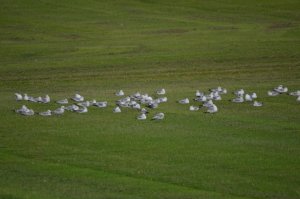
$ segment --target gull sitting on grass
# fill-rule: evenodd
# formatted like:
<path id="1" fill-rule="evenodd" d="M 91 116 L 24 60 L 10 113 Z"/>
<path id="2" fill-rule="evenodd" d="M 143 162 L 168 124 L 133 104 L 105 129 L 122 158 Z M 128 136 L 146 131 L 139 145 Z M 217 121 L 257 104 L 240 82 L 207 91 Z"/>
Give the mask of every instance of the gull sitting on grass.
<path id="1" fill-rule="evenodd" d="M 84 101 L 84 97 L 78 94 L 75 94 L 75 96 L 71 98 L 73 100 L 77 102 L 83 102 Z"/>
<path id="2" fill-rule="evenodd" d="M 214 104 L 211 106 L 207 108 L 209 109 L 205 112 L 208 113 L 216 113 L 218 110 L 217 106 Z"/>
<path id="3" fill-rule="evenodd" d="M 213 106 L 215 104 L 211 101 L 213 100 L 209 100 L 205 102 L 204 101 L 203 107 L 207 107 L 208 108 Z"/>
<path id="4" fill-rule="evenodd" d="M 87 113 L 88 111 L 87 107 L 83 107 L 80 109 L 76 110 L 77 113 Z"/>
<path id="5" fill-rule="evenodd" d="M 72 105 L 65 107 L 65 110 L 71 111 L 75 111 L 79 110 L 79 107 L 78 106 L 73 104 L 74 105 Z"/>
<path id="6" fill-rule="evenodd" d="M 159 113 L 155 115 L 154 115 L 152 119 L 153 120 L 160 120 L 164 119 L 165 116 L 164 113 Z"/>
<path id="7" fill-rule="evenodd" d="M 118 106 L 113 109 L 113 113 L 120 113 L 121 111 L 120 107 Z"/>
<path id="8" fill-rule="evenodd" d="M 140 111 L 141 113 L 148 114 L 149 113 L 147 109 L 146 108 L 142 108 Z"/>
<path id="9" fill-rule="evenodd" d="M 123 90 L 120 90 L 116 92 L 115 95 L 118 96 L 124 96 L 124 94 Z"/>
<path id="10" fill-rule="evenodd" d="M 44 103 L 49 103 L 51 100 L 49 96 L 49 95 L 44 96 L 46 97 L 41 97 L 41 102 Z"/>
<path id="11" fill-rule="evenodd" d="M 274 92 L 275 91 L 279 93 L 287 93 L 288 92 L 288 88 L 283 86 L 284 85 L 279 85 L 278 87 L 274 88 Z"/>
<path id="12" fill-rule="evenodd" d="M 58 108 L 52 112 L 56 115 L 62 115 L 64 113 L 65 109 L 65 107 L 64 106 L 60 106 L 62 107 Z"/>
<path id="13" fill-rule="evenodd" d="M 191 111 L 198 111 L 199 110 L 199 106 L 190 106 L 189 109 Z"/>
<path id="14" fill-rule="evenodd" d="M 234 94 L 238 96 L 243 96 L 245 92 L 244 89 L 240 89 L 234 92 Z"/>
<path id="15" fill-rule="evenodd" d="M 245 97 L 245 101 L 252 101 L 252 97 L 248 94 L 246 94 Z"/>
<path id="16" fill-rule="evenodd" d="M 44 112 L 40 112 L 39 115 L 44 116 L 51 116 L 52 114 L 51 115 L 51 110 L 48 110 Z"/>
<path id="17" fill-rule="evenodd" d="M 21 105 L 23 106 L 19 109 L 15 110 L 15 112 L 21 114 L 25 116 L 30 116 L 34 115 L 34 111 L 33 110 L 28 108 L 24 105 Z"/>
<path id="18" fill-rule="evenodd" d="M 141 120 L 146 120 L 147 118 L 146 114 L 144 113 L 142 113 L 136 117 L 138 118 L 136 119 Z"/>
<path id="19" fill-rule="evenodd" d="M 107 107 L 108 104 L 107 101 L 103 101 L 101 102 L 97 102 L 93 105 L 98 107 L 100 108 L 104 108 Z"/>
<path id="20" fill-rule="evenodd" d="M 159 95 L 163 95 L 167 93 L 166 92 L 164 88 L 157 90 L 157 92 L 155 92 Z"/>
<path id="21" fill-rule="evenodd" d="M 298 96 L 297 99 L 298 102 L 300 102 L 300 96 Z"/>
<path id="22" fill-rule="evenodd" d="M 203 96 L 200 96 L 194 99 L 194 100 L 199 102 L 203 102 L 207 101 L 207 97 L 205 95 L 201 95 Z"/>
<path id="23" fill-rule="evenodd" d="M 189 99 L 187 98 L 177 101 L 181 104 L 189 104 Z"/>
<path id="24" fill-rule="evenodd" d="M 89 107 L 91 105 L 90 101 L 87 101 L 83 102 L 77 103 L 78 106 L 87 107 Z"/>
<path id="25" fill-rule="evenodd" d="M 22 105 L 22 106 L 20 109 L 16 109 L 15 112 L 18 113 L 24 112 L 29 110 L 26 105 Z"/>
<path id="26" fill-rule="evenodd" d="M 279 93 L 275 91 L 268 91 L 268 96 L 275 96 L 279 95 Z"/>
<path id="27" fill-rule="evenodd" d="M 198 97 L 204 96 L 204 93 L 198 90 L 196 90 L 195 96 Z"/>
<path id="28" fill-rule="evenodd" d="M 289 95 L 294 96 L 300 96 L 300 90 L 296 90 L 298 91 L 290 92 Z"/>
<path id="29" fill-rule="evenodd" d="M 15 96 L 17 101 L 21 101 L 23 98 L 21 94 L 17 93 L 15 93 Z"/>
<path id="30" fill-rule="evenodd" d="M 261 107 L 263 105 L 262 102 L 254 101 L 253 104 L 254 107 Z"/>
<path id="31" fill-rule="evenodd" d="M 56 103 L 61 104 L 68 104 L 68 99 L 64 99 L 56 101 Z"/>
<path id="32" fill-rule="evenodd" d="M 243 96 L 239 96 L 237 97 L 233 99 L 232 98 L 232 102 L 237 103 L 243 103 L 244 101 L 244 100 Z"/>
<path id="33" fill-rule="evenodd" d="M 23 97 L 23 100 L 28 101 L 29 100 L 29 96 L 25 93 Z"/>
<path id="34" fill-rule="evenodd" d="M 250 95 L 252 99 L 257 99 L 257 94 L 255 92 Z"/>

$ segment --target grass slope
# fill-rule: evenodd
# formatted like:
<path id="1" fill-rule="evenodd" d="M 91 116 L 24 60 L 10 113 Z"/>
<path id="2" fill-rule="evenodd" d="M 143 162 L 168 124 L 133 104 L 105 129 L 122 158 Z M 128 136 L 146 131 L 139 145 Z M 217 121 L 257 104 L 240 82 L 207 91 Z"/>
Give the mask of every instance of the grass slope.
<path id="1" fill-rule="evenodd" d="M 300 142 L 299 105 L 293 97 L 283 96 L 272 98 L 266 96 L 266 91 L 279 84 L 287 85 L 290 90 L 300 89 L 300 4 L 297 0 L 247 1 L 236 0 L 198 1 L 193 0 L 183 1 L 126 0 L 102 1 L 88 0 L 61 1 L 1 0 L 0 15 L 0 137 L 0 198 L 20 199 L 25 198 L 218 198 L 300 198 Z M 48 94 L 55 99 L 71 96 L 76 92 L 93 99 L 110 101 L 108 109 L 90 109 L 88 114 L 83 115 L 67 113 L 61 117 L 42 118 L 37 116 L 27 118 L 14 114 L 11 110 L 22 105 L 13 100 L 14 91 L 36 95 Z M 192 98 L 196 89 L 205 90 L 220 85 L 231 91 L 242 87 L 250 92 L 257 92 L 259 97 L 266 105 L 261 108 L 254 108 L 247 104 L 233 104 L 227 101 L 234 96 L 228 94 L 223 101 L 217 103 L 220 113 L 213 115 L 189 112 L 188 107 L 176 104 L 176 100 L 186 97 Z M 159 122 L 135 120 L 136 112 L 125 109 L 120 115 L 112 114 L 113 103 L 117 98 L 112 94 L 121 87 L 128 94 L 138 91 L 153 94 L 156 88 L 166 87 L 169 102 L 161 106 L 158 111 L 166 112 L 166 120 Z M 46 105 L 26 103 L 37 111 L 58 107 L 54 104 Z"/>

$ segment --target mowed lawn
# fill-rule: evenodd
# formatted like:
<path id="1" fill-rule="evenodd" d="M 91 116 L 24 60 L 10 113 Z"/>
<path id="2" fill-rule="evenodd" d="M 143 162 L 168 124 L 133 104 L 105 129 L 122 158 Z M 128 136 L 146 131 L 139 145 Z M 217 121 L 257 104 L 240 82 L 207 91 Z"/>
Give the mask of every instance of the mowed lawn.
<path id="1" fill-rule="evenodd" d="M 296 0 L 217 0 L 213 1 L 197 0 L 178 1 L 174 0 L 115 0 L 109 1 L 83 0 L 0 0 L 0 195 L 0 199 L 34 199 L 159 198 L 181 199 L 188 198 L 300 199 L 300 104 L 295 97 L 284 95 L 268 98 L 267 91 L 282 83 L 291 91 L 300 90 L 300 2 Z M 155 96 L 155 91 L 160 88 L 166 88 L 168 102 L 151 111 L 147 121 L 136 121 L 137 111 L 125 109 L 119 114 L 111 113 L 117 98 L 113 93 L 122 88 L 127 96 L 137 91 Z M 109 107 L 101 109 L 92 106 L 87 114 L 66 113 L 62 116 L 43 117 L 36 115 L 32 117 L 24 117 L 13 112 L 24 104 L 38 112 L 59 107 L 54 101 L 72 96 L 78 92 L 89 100 L 108 101 Z M 217 103 L 219 110 L 218 114 L 205 114 L 203 109 L 197 112 L 190 112 L 187 105 L 180 105 L 175 101 L 187 97 L 192 100 L 197 89 L 204 91 L 217 86 L 225 87 L 230 92 Z M 228 100 L 234 98 L 233 91 L 240 88 L 258 93 L 258 100 L 264 103 L 264 107 L 252 107 L 250 103 L 234 104 Z M 26 93 L 35 96 L 49 94 L 52 99 L 50 104 L 35 104 L 28 102 L 15 102 L 14 92 Z M 165 112 L 164 121 L 150 121 L 151 116 L 159 112 Z M 200 103 L 191 102 L 194 106 Z"/>

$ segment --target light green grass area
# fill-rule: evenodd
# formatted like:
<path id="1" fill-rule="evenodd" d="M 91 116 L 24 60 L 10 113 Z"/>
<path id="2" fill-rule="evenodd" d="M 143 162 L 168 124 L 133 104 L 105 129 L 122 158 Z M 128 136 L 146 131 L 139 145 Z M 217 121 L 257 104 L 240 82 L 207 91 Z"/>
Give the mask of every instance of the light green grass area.
<path id="1" fill-rule="evenodd" d="M 267 97 L 267 91 L 280 84 L 286 85 L 292 91 L 300 89 L 300 3 L 296 0 L 217 0 L 213 1 L 197 0 L 176 1 L 172 0 L 115 0 L 109 1 L 83 0 L 1 0 L 0 15 L 0 198 L 11 199 L 37 199 L 154 198 L 182 199 L 186 198 L 293 199 L 300 198 L 300 105 L 293 96 Z M 70 97 L 78 92 L 88 99 L 107 100 L 110 106 L 106 109 L 90 108 L 87 114 L 66 113 L 62 116 L 45 118 L 40 116 L 26 117 L 15 114 L 12 110 L 25 104 L 37 111 L 53 110 L 59 106 L 53 102 L 48 105 L 14 101 L 14 92 L 27 93 L 34 96 L 49 94 L 54 100 Z M 112 114 L 116 90 L 121 89 L 128 95 L 138 91 L 152 95 L 160 88 L 165 88 L 169 101 L 150 113 L 149 118 L 158 112 L 165 112 L 166 118 L 162 121 L 136 121 L 137 111 L 125 108 L 121 114 Z M 224 96 L 222 101 L 216 103 L 219 108 L 218 114 L 203 114 L 204 110 L 197 112 L 190 112 L 187 105 L 179 105 L 175 101 L 187 97 L 192 99 L 196 89 L 204 91 L 220 85 L 228 89 L 230 93 Z M 228 101 L 234 97 L 231 92 L 242 87 L 248 92 L 257 92 L 260 101 L 264 102 L 264 107 L 252 107 L 249 103 L 235 104 Z"/>

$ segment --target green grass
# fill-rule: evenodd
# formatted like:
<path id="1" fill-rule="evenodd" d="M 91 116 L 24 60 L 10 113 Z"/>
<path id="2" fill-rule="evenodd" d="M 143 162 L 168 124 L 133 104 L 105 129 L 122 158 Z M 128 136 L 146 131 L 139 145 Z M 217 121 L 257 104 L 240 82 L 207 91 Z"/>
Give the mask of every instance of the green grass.
<path id="1" fill-rule="evenodd" d="M 0 17 L 0 198 L 17 199 L 98 198 L 268 198 L 300 198 L 300 108 L 294 97 L 284 95 L 272 98 L 266 95 L 267 90 L 281 84 L 288 86 L 290 90 L 300 90 L 300 3 L 295 0 L 250 1 L 234 0 L 200 1 L 192 0 L 185 1 L 127 0 L 104 1 L 86 0 L 63 1 L 1 0 Z M 20 107 L 23 103 L 14 101 L 14 92 L 28 93 L 35 96 L 48 94 L 54 99 L 69 97 L 77 92 L 91 99 L 108 100 L 110 104 L 106 109 L 90 108 L 88 114 L 67 113 L 60 117 L 25 117 L 15 114 L 12 110 Z M 217 102 L 220 112 L 213 115 L 188 111 L 188 106 L 178 105 L 176 100 L 186 97 L 192 98 L 196 89 L 204 91 L 220 85 L 231 91 L 239 88 L 258 93 L 259 100 L 265 102 L 263 107 L 255 108 L 247 104 L 233 104 L 228 101 L 233 95 L 225 95 L 223 101 Z M 118 89 L 123 89 L 127 95 L 138 91 L 154 94 L 155 89 L 166 88 L 169 101 L 157 109 L 167 114 L 164 121 L 136 121 L 136 111 L 126 110 L 119 114 L 112 114 L 113 102 L 118 99 L 113 93 Z M 38 111 L 57 108 L 55 103 L 47 105 L 24 103 Z"/>

